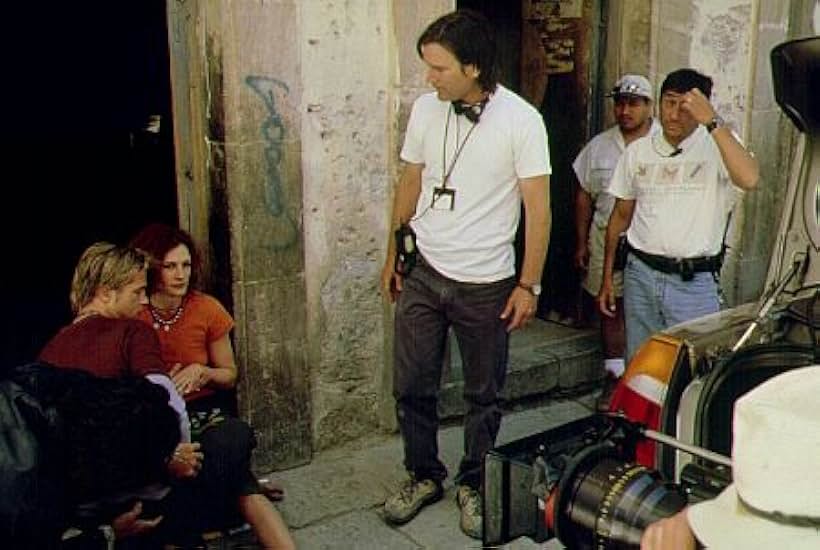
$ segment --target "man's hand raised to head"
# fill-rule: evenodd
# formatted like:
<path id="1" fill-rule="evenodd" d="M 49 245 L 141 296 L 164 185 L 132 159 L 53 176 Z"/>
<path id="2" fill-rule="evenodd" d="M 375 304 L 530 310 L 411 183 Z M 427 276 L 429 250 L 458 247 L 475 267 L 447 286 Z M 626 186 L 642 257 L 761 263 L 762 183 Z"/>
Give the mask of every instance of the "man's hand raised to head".
<path id="1" fill-rule="evenodd" d="M 697 88 L 694 88 L 684 94 L 681 106 L 682 109 L 687 112 L 700 124 L 704 125 L 708 123 L 715 117 L 716 113 L 708 98 Z"/>

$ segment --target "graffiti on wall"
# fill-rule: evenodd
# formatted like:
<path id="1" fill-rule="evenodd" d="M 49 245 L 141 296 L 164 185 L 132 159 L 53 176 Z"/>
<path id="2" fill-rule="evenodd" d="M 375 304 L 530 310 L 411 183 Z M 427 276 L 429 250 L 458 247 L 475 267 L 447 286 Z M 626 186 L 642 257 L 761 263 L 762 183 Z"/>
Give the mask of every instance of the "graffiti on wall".
<path id="1" fill-rule="evenodd" d="M 260 130 L 265 144 L 265 169 L 264 202 L 275 223 L 274 230 L 270 236 L 271 240 L 270 244 L 273 249 L 286 248 L 296 242 L 297 226 L 287 207 L 284 186 L 283 165 L 285 142 L 285 127 L 277 106 L 277 97 L 289 94 L 289 88 L 284 82 L 268 77 L 251 75 L 246 77 L 246 83 L 264 103 L 267 115 L 261 125 Z"/>

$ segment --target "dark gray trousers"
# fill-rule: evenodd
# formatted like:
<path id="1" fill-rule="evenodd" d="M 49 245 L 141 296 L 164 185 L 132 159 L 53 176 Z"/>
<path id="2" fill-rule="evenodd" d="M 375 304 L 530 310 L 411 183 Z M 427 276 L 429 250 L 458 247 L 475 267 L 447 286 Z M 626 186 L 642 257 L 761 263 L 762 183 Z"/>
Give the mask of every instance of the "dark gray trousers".
<path id="1" fill-rule="evenodd" d="M 468 407 L 464 423 L 464 453 L 456 481 L 478 488 L 481 480 L 481 471 L 484 455 L 494 446 L 501 419 L 499 397 L 506 375 L 509 336 L 506 330 L 507 321 L 499 318 L 509 296 L 516 284 L 513 277 L 496 282 L 483 284 L 463 283 L 446 278 L 421 261 L 406 278 L 396 306 L 394 353 L 395 357 L 394 388 L 398 420 L 404 443 L 406 469 L 420 479 L 443 480 L 448 475 L 445 466 L 439 459 L 437 436 L 439 421 L 437 408 L 445 346 L 449 327 L 453 328 L 462 357 L 465 401 Z"/>

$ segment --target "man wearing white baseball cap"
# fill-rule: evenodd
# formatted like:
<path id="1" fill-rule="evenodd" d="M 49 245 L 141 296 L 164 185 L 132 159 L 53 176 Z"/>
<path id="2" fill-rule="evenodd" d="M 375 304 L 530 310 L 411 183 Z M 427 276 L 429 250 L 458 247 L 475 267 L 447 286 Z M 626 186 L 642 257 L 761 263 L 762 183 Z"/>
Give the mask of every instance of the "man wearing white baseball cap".
<path id="1" fill-rule="evenodd" d="M 643 550 L 695 548 L 696 541 L 705 547 L 719 549 L 771 549 L 806 550 L 820 548 L 820 476 L 817 471 L 820 460 L 820 417 L 817 413 L 817 397 L 820 392 L 820 365 L 790 371 L 768 380 L 739 399 L 735 405 L 733 421 L 733 483 L 714 499 L 694 505 L 674 516 L 650 525 L 644 533 L 641 546 Z"/>
<path id="2" fill-rule="evenodd" d="M 610 215 L 615 204 L 615 197 L 608 192 L 611 176 L 626 147 L 635 140 L 659 129 L 652 116 L 653 106 L 653 93 L 651 84 L 644 76 L 625 73 L 605 96 L 613 98 L 613 112 L 616 124 L 593 137 L 579 153 L 572 165 L 578 183 L 575 187 L 575 209 L 576 241 L 574 259 L 575 267 L 582 276 L 584 310 L 592 312 L 597 310 L 595 299 L 600 289 L 603 273 L 605 232 Z M 596 404 L 598 410 L 608 410 L 611 394 L 617 380 L 625 370 L 624 351 L 624 330 L 622 273 L 618 270 L 613 276 L 614 289 L 617 299 L 616 315 L 612 317 L 599 315 L 604 357 L 605 382 L 603 391 Z"/>

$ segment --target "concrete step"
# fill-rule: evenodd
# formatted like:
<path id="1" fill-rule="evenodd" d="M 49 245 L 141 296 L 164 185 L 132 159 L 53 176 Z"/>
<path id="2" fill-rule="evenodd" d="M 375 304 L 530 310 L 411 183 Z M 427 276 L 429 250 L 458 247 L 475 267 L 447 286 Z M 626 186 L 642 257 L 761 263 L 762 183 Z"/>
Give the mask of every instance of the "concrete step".
<path id="1" fill-rule="evenodd" d="M 515 407 L 518 403 L 533 398 L 564 392 L 570 393 L 588 388 L 601 378 L 603 358 L 598 329 L 577 328 L 535 318 L 528 326 L 511 334 L 508 374 L 503 395 L 509 407 Z M 463 416 L 466 409 L 462 395 L 463 391 L 462 363 L 456 339 L 451 335 L 449 368 L 445 366 L 445 380 L 440 393 L 439 412 L 441 419 L 451 419 Z"/>

